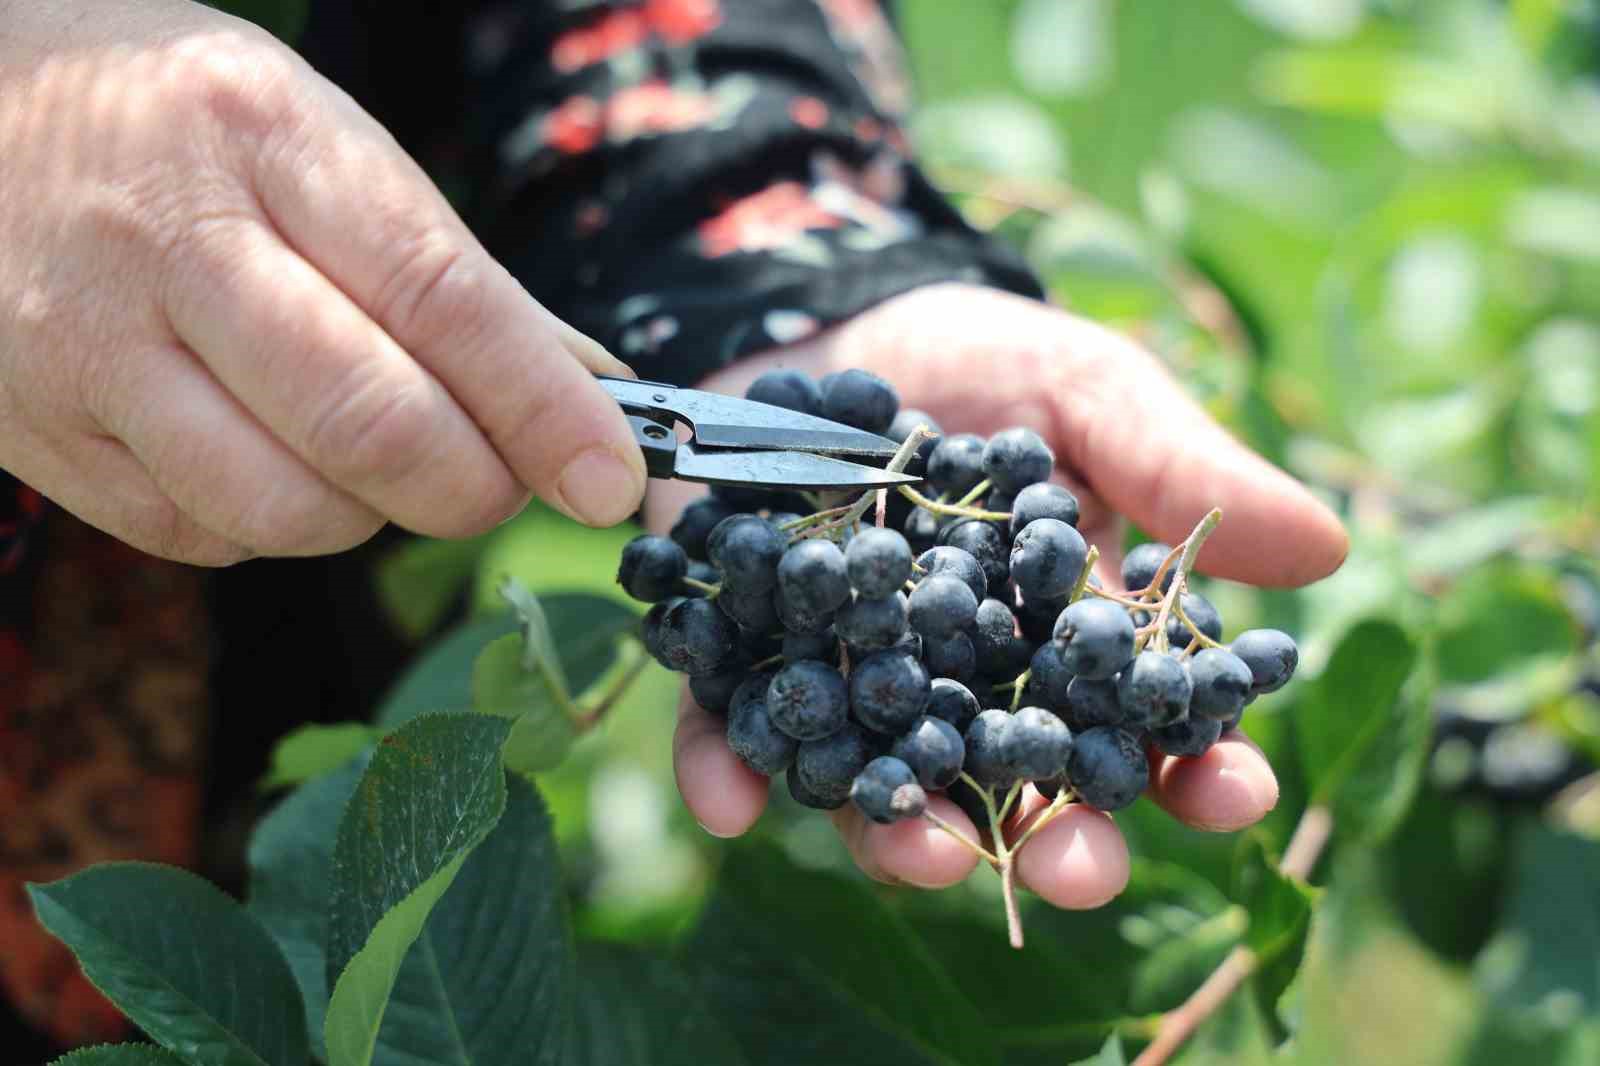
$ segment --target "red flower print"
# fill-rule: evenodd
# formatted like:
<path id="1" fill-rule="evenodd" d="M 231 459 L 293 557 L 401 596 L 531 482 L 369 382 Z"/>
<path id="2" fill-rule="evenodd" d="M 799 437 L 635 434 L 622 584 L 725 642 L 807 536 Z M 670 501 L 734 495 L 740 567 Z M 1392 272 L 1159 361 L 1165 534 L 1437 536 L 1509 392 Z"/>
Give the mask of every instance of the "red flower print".
<path id="1" fill-rule="evenodd" d="M 791 101 L 788 108 L 790 116 L 797 124 L 810 129 L 819 129 L 827 123 L 829 113 L 827 106 L 819 99 L 813 96 L 800 96 Z"/>
<path id="2" fill-rule="evenodd" d="M 798 182 L 784 181 L 730 203 L 718 214 L 702 222 L 696 231 L 705 257 L 714 258 L 738 251 L 756 251 L 780 247 L 808 229 L 826 229 L 839 227 L 842 219 L 818 205 L 812 200 L 806 187 Z"/>
<path id="3" fill-rule="evenodd" d="M 723 19 L 718 0 L 647 0 L 644 16 L 653 31 L 670 44 L 682 44 L 705 35 L 718 26 Z"/>
<path id="4" fill-rule="evenodd" d="M 612 141 L 625 141 L 641 135 L 682 130 L 705 124 L 717 113 L 717 102 L 705 94 L 673 89 L 663 81 L 653 80 L 618 92 L 606 102 L 604 116 L 607 138 Z"/>
<path id="5" fill-rule="evenodd" d="M 645 16 L 634 10 L 627 9 L 602 13 L 587 23 L 559 35 L 551 48 L 551 64 L 558 72 L 569 73 L 637 47 L 645 41 L 649 31 Z"/>
<path id="6" fill-rule="evenodd" d="M 541 140 L 565 154 L 579 154 L 589 151 L 598 143 L 604 130 L 604 117 L 601 105 L 591 96 L 572 96 L 544 117 Z"/>

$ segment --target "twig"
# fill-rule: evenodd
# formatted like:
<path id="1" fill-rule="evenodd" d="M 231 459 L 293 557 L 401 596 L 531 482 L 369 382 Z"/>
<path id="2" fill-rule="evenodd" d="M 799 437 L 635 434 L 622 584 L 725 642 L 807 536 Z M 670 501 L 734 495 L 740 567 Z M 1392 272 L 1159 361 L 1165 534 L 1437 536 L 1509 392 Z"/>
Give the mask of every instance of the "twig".
<path id="1" fill-rule="evenodd" d="M 1133 1062 L 1131 1066 L 1163 1066 L 1197 1028 L 1216 1012 L 1256 969 L 1259 959 L 1249 947 L 1238 945 L 1183 1004 L 1161 1016 L 1154 1038 Z M 1329 839 L 1333 825 L 1331 812 L 1325 806 L 1315 805 L 1304 810 L 1278 868 L 1286 876 L 1305 881 Z"/>
<path id="2" fill-rule="evenodd" d="M 955 506 L 962 507 L 970 506 L 977 500 L 987 494 L 993 486 L 991 479 L 983 479 L 966 494 L 955 502 Z"/>
<path id="3" fill-rule="evenodd" d="M 583 709 L 574 702 L 574 709 L 580 712 L 574 717 L 573 722 L 576 732 L 583 733 L 593 729 L 624 694 L 652 659 L 642 644 L 627 643 L 623 647 L 632 649 L 634 657 L 601 695 L 593 706 Z"/>
<path id="4" fill-rule="evenodd" d="M 1097 546 L 1090 545 L 1087 551 L 1083 570 L 1074 585 L 1069 595 L 1068 602 L 1071 603 L 1081 599 L 1089 585 L 1089 581 L 1094 567 L 1099 559 L 1099 550 Z"/>
<path id="5" fill-rule="evenodd" d="M 720 583 L 709 583 L 685 576 L 680 580 L 685 586 L 705 593 L 708 598 L 715 598 L 720 592 L 722 587 Z"/>
<path id="6" fill-rule="evenodd" d="M 897 486 L 899 492 L 913 503 L 935 514 L 956 517 L 965 517 L 994 522 L 1009 521 L 1011 517 L 1011 512 L 995 512 L 972 507 L 962 507 L 937 501 L 927 497 L 906 485 Z"/>
<path id="7" fill-rule="evenodd" d="M 1213 508 L 1197 525 L 1183 544 L 1173 581 L 1161 603 L 1160 611 L 1151 624 L 1156 650 L 1165 651 L 1167 646 L 1165 627 L 1174 605 L 1186 586 L 1188 574 L 1202 545 L 1221 520 L 1222 514 L 1220 508 Z M 1151 586 L 1159 589 L 1160 571 Z"/>

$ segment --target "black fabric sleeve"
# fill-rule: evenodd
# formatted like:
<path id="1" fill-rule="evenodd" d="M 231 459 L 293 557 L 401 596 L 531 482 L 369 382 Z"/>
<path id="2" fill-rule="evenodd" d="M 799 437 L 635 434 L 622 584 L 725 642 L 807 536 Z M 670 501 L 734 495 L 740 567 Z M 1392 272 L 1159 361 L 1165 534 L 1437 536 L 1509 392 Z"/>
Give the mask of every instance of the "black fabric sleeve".
<path id="1" fill-rule="evenodd" d="M 601 341 L 647 378 L 688 383 L 746 353 L 796 341 L 901 292 L 933 282 L 964 280 L 1040 297 L 1040 287 L 1015 251 L 969 227 L 912 162 L 902 124 L 910 99 L 899 46 L 888 20 L 872 0 L 649 0 L 637 3 L 506 3 L 483 8 L 468 22 L 469 216 L 488 246 L 550 310 Z"/>

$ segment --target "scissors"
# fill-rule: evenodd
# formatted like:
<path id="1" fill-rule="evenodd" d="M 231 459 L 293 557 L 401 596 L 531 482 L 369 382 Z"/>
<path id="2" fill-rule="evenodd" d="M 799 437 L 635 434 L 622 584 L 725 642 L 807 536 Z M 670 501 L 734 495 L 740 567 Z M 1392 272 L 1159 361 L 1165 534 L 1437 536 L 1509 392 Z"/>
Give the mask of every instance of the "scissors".
<path id="1" fill-rule="evenodd" d="M 833 421 L 750 400 L 652 382 L 599 376 L 600 385 L 618 401 L 642 450 L 650 477 L 771 489 L 840 490 L 868 489 L 919 483 L 923 478 L 866 465 L 876 459 L 881 465 L 899 449 L 896 441 Z M 685 423 L 692 432 L 687 440 L 680 440 L 674 426 Z M 866 462 L 853 462 L 833 456 L 861 457 Z"/>

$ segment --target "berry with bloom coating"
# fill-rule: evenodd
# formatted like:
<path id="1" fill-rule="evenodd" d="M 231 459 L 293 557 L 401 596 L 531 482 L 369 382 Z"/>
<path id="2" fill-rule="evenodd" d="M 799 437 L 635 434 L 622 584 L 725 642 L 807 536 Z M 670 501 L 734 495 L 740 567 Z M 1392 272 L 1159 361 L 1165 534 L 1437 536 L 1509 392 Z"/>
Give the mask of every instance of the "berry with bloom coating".
<path id="1" fill-rule="evenodd" d="M 1054 454 L 1038 434 L 1024 427 L 1017 427 L 997 433 L 987 442 L 981 458 L 984 474 L 1000 490 L 1015 493 L 1034 483 L 1046 481 L 1053 469 Z"/>
<path id="2" fill-rule="evenodd" d="M 1006 759 L 1006 739 L 1012 727 L 1013 717 L 1009 711 L 993 708 L 981 712 L 968 727 L 963 737 L 966 750 L 965 771 L 986 788 L 1008 789 L 1018 776 Z"/>
<path id="3" fill-rule="evenodd" d="M 723 573 L 725 584 L 749 592 L 770 591 L 778 584 L 777 569 L 785 549 L 785 538 L 766 521 L 753 514 L 737 514 L 725 519 L 714 528 L 707 541 L 709 560 Z"/>
<path id="4" fill-rule="evenodd" d="M 1156 542 L 1146 542 L 1129 550 L 1123 560 L 1121 574 L 1124 586 L 1128 591 L 1137 593 L 1147 588 L 1153 579 L 1157 570 L 1172 551 L 1172 545 Z M 1161 589 L 1163 593 L 1169 589 L 1175 573 L 1175 567 L 1169 567 L 1163 578 Z"/>
<path id="5" fill-rule="evenodd" d="M 917 657 L 901 649 L 889 649 L 871 654 L 853 666 L 849 680 L 850 708 L 859 722 L 875 731 L 893 736 L 900 734 L 925 712 L 931 693 L 931 682 L 925 667 Z"/>
<path id="6" fill-rule="evenodd" d="M 916 560 L 916 566 L 922 570 L 921 581 L 932 575 L 948 572 L 964 581 L 980 601 L 987 596 L 988 582 L 980 562 L 968 552 L 959 548 L 941 545 L 922 553 Z"/>
<path id="7" fill-rule="evenodd" d="M 1034 705 L 1017 710 L 1001 742 L 1001 758 L 1020 778 L 1030 780 L 1055 778 L 1064 772 L 1073 744 L 1072 733 L 1065 723 L 1049 710 Z"/>
<path id="8" fill-rule="evenodd" d="M 877 743 L 870 733 L 857 724 L 847 722 L 843 728 L 828 737 L 801 743 L 794 762 L 799 780 L 809 793 L 833 809 L 843 805 L 848 800 L 851 784 L 860 771 L 879 753 Z"/>
<path id="9" fill-rule="evenodd" d="M 931 675 L 962 681 L 970 679 L 976 673 L 976 655 L 971 638 L 965 632 L 957 632 L 942 640 L 928 639 L 924 641 L 921 656 Z"/>
<path id="10" fill-rule="evenodd" d="M 725 500 L 713 495 L 706 495 L 687 504 L 670 530 L 670 538 L 681 546 L 690 559 L 703 561 L 708 559 L 707 544 L 710 534 L 720 522 L 736 513 L 736 508 Z"/>
<path id="11" fill-rule="evenodd" d="M 778 586 L 782 595 L 798 614 L 813 617 L 831 613 L 850 599 L 851 583 L 847 573 L 845 553 L 830 541 L 819 539 L 806 539 L 791 545 L 781 556 L 777 569 Z"/>
<path id="12" fill-rule="evenodd" d="M 1194 655 L 1188 666 L 1193 687 L 1190 701 L 1191 717 L 1201 717 L 1223 722 L 1242 712 L 1252 693 L 1253 676 L 1248 666 L 1233 652 L 1223 649 L 1206 648 Z"/>
<path id="13" fill-rule="evenodd" d="M 1253 678 L 1252 693 L 1258 695 L 1273 692 L 1284 686 L 1293 675 L 1298 663 L 1298 650 L 1294 640 L 1287 634 L 1277 629 L 1255 629 L 1239 633 L 1229 645 L 1230 650 L 1242 660 L 1250 670 Z"/>
<path id="14" fill-rule="evenodd" d="M 661 618 L 658 641 L 662 659 L 674 670 L 692 675 L 715 672 L 723 668 L 736 652 L 739 633 L 736 623 L 711 601 L 700 598 L 687 598 L 675 603 Z"/>
<path id="15" fill-rule="evenodd" d="M 937 717 L 925 715 L 913 722 L 906 732 L 894 742 L 891 753 L 911 767 L 919 782 L 927 789 L 944 789 L 958 779 L 965 756 L 965 748 L 961 733 L 949 722 Z"/>
<path id="16" fill-rule="evenodd" d="M 927 715 L 945 720 L 954 726 L 958 732 L 964 734 L 967 728 L 980 712 L 981 707 L 977 698 L 964 683 L 945 677 L 936 677 L 930 681 L 930 696 L 925 709 Z"/>
<path id="17" fill-rule="evenodd" d="M 979 602 L 969 586 L 961 579 L 950 574 L 932 574 L 920 581 L 910 595 L 908 605 L 910 626 L 926 639 L 945 639 L 961 632 L 974 622 Z"/>
<path id="18" fill-rule="evenodd" d="M 977 435 L 965 433 L 944 437 L 939 441 L 929 457 L 927 465 L 927 479 L 934 489 L 953 498 L 960 498 L 984 480 L 983 459 L 985 441 Z"/>
<path id="19" fill-rule="evenodd" d="M 679 594 L 682 590 L 682 579 L 687 571 L 688 559 L 681 546 L 669 538 L 647 534 L 632 539 L 623 549 L 616 580 L 633 598 L 646 602 L 658 602 Z"/>
<path id="20" fill-rule="evenodd" d="M 1122 671 L 1118 681 L 1118 700 L 1126 725 L 1151 729 L 1160 728 L 1181 720 L 1188 714 L 1192 683 L 1184 664 L 1169 654 L 1148 650 L 1140 653 L 1129 666 Z"/>
<path id="21" fill-rule="evenodd" d="M 802 660 L 783 667 L 770 681 L 765 702 L 774 725 L 797 740 L 821 739 L 841 729 L 848 717 L 848 686 L 837 668 L 815 660 Z"/>
<path id="22" fill-rule="evenodd" d="M 1058 617 L 1053 632 L 1053 639 L 1068 670 L 1077 676 L 1093 679 L 1107 679 L 1120 672 L 1133 657 L 1135 636 L 1134 626 L 1125 609 L 1111 601 L 1087 597 L 1070 605 Z"/>
<path id="23" fill-rule="evenodd" d="M 765 403 L 810 415 L 821 415 L 823 404 L 821 390 L 811 378 L 801 371 L 790 369 L 774 369 L 761 374 L 746 390 L 745 398 L 758 402 Z"/>
<path id="24" fill-rule="evenodd" d="M 1052 518 L 1076 527 L 1080 516 L 1079 502 L 1073 493 L 1061 486 L 1046 481 L 1026 486 L 1015 495 L 1008 508 L 994 506 L 993 496 L 990 500 L 990 510 L 1011 510 L 1010 534 L 1014 537 L 1033 521 L 1040 518 Z"/>
<path id="25" fill-rule="evenodd" d="M 869 650 L 885 649 L 893 646 L 906 635 L 908 614 L 907 599 L 902 592 L 880 599 L 858 598 L 842 607 L 834 616 L 834 627 L 839 637 L 852 647 Z"/>
<path id="26" fill-rule="evenodd" d="M 881 599 L 901 591 L 912 574 L 913 557 L 909 545 L 904 536 L 892 530 L 871 527 L 852 537 L 843 554 L 848 582 L 864 598 Z"/>
<path id="27" fill-rule="evenodd" d="M 825 379 L 821 387 L 823 417 L 870 433 L 883 434 L 889 429 L 899 409 L 899 397 L 893 387 L 883 379 L 860 368 L 851 368 Z"/>
<path id="28" fill-rule="evenodd" d="M 1087 544 L 1075 528 L 1057 519 L 1040 517 L 1016 534 L 1009 558 L 1009 575 L 1027 599 L 1049 600 L 1069 594 L 1083 571 L 1087 555 Z"/>
<path id="29" fill-rule="evenodd" d="M 1091 807 L 1104 811 L 1115 811 L 1131 805 L 1145 789 L 1149 780 L 1149 763 L 1142 746 L 1134 735 L 1120 728 L 1104 726 L 1091 729 L 1076 736 L 1067 764 L 1066 777 L 1078 798 Z"/>
<path id="30" fill-rule="evenodd" d="M 793 760 L 799 745 L 795 739 L 777 727 L 771 720 L 765 702 L 758 699 L 750 699 L 729 711 L 726 737 L 729 747 L 750 769 L 767 776 L 782 772 Z"/>
<path id="31" fill-rule="evenodd" d="M 1221 723 L 1216 720 L 1193 715 L 1183 720 L 1150 732 L 1150 738 L 1158 749 L 1166 755 L 1182 757 L 1197 757 L 1205 753 L 1218 739 L 1222 731 Z"/>
<path id="32" fill-rule="evenodd" d="M 924 790 L 909 767 L 902 760 L 889 756 L 880 756 L 866 766 L 851 785 L 850 800 L 871 820 L 880 824 L 887 824 L 907 818 L 920 816 L 926 809 L 927 798 Z"/>

